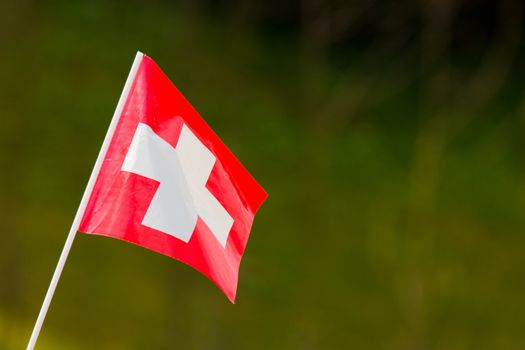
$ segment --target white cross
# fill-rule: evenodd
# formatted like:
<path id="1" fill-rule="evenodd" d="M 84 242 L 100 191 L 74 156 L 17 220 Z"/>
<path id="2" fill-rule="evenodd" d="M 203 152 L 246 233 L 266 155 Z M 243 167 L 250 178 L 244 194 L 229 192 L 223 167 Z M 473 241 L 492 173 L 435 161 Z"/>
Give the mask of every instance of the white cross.
<path id="1" fill-rule="evenodd" d="M 122 171 L 131 172 L 158 181 L 160 184 L 143 219 L 142 224 L 171 235 L 188 243 L 197 224 L 197 216 L 202 219 L 220 243 L 224 248 L 234 220 L 220 203 L 205 187 L 214 165 L 216 158 L 185 124 L 183 126 L 179 139 L 175 148 L 160 137 L 146 124 L 139 123 L 122 166 Z"/>

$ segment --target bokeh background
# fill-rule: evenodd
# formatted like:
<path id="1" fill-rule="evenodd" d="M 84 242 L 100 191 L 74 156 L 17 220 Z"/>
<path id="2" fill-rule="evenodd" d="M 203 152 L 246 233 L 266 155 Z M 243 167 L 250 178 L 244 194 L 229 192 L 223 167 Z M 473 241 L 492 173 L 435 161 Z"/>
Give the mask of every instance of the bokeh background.
<path id="1" fill-rule="evenodd" d="M 41 334 L 40 349 L 525 349 L 525 119 L 524 6 L 520 0 L 322 1 L 318 0 L 214 1 L 62 1 L 0 0 L 0 350 L 25 348 L 58 257 L 137 49 L 150 54 L 270 194 L 256 219 L 241 268 L 237 304 L 232 306 L 212 283 L 186 265 L 130 244 L 98 236 L 78 235 Z"/>

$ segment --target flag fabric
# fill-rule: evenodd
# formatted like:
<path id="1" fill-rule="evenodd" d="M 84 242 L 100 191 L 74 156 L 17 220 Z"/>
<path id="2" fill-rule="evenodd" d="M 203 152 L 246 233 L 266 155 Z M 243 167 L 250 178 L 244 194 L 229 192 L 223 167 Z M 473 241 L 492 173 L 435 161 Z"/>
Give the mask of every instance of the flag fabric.
<path id="1" fill-rule="evenodd" d="M 141 60 L 117 123 L 81 221 L 79 231 L 87 233 L 107 236 L 131 242 L 181 261 L 193 267 L 211 279 L 226 295 L 231 301 L 235 300 L 240 262 L 248 240 L 255 213 L 268 195 L 229 150 L 166 76 L 152 59 L 144 55 Z"/>

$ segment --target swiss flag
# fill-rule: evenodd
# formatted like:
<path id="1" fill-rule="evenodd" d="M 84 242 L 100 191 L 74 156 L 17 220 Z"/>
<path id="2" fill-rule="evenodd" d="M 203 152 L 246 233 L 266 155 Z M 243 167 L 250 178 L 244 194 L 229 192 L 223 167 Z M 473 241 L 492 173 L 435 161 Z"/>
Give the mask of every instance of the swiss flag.
<path id="1" fill-rule="evenodd" d="M 240 261 L 246 246 L 255 213 L 268 195 L 235 157 L 160 69 L 153 60 L 139 53 L 129 78 L 130 84 L 121 97 L 121 111 L 117 110 L 112 132 L 108 133 L 109 142 L 80 224 L 79 231 L 112 237 L 131 242 L 184 262 L 206 275 L 221 289 L 231 301 L 235 300 Z"/>

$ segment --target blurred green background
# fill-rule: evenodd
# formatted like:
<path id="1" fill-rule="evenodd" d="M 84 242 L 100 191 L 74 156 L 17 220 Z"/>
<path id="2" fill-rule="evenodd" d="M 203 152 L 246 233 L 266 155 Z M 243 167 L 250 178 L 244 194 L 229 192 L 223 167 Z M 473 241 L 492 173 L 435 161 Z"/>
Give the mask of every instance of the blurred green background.
<path id="1" fill-rule="evenodd" d="M 62 1 L 0 0 L 0 350 L 25 348 L 58 257 L 137 49 L 154 59 L 270 194 L 257 216 L 241 268 L 237 304 L 233 306 L 210 281 L 187 266 L 137 246 L 97 236 L 78 235 L 41 334 L 38 349 L 525 349 L 525 122 L 524 7 L 520 0 L 330 1 L 308 0 L 282 1 Z"/>

